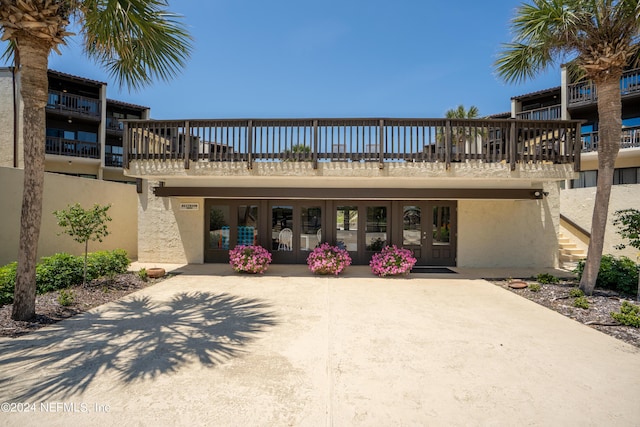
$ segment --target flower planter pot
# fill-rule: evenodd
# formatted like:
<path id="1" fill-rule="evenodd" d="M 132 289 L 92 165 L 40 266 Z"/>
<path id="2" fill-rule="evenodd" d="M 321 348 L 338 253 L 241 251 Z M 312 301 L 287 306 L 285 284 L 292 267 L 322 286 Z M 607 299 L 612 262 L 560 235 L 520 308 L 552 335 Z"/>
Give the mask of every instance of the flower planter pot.
<path id="1" fill-rule="evenodd" d="M 147 273 L 147 277 L 152 278 L 159 278 L 164 276 L 166 272 L 165 273 L 165 269 L 161 268 L 151 268 L 146 270 Z"/>

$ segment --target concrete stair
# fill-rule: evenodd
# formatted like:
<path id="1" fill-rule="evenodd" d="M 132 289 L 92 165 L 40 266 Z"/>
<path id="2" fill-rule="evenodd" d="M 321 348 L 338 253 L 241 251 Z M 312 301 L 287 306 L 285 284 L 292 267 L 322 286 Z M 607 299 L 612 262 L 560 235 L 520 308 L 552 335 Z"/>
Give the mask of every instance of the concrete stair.
<path id="1" fill-rule="evenodd" d="M 559 260 L 562 267 L 566 269 L 574 269 L 578 261 L 586 259 L 586 254 L 584 250 L 578 247 L 576 243 L 572 242 L 572 240 L 564 235 L 563 233 L 559 233 L 558 237 L 559 247 Z"/>

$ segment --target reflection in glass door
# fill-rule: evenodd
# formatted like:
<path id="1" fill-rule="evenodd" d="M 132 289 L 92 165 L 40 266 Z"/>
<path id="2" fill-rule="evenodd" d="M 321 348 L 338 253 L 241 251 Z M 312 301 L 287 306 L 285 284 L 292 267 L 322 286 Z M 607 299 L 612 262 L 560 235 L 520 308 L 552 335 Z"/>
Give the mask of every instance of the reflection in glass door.
<path id="1" fill-rule="evenodd" d="M 358 252 L 358 206 L 338 206 L 336 209 L 336 245 L 350 252 Z"/>
<path id="2" fill-rule="evenodd" d="M 306 261 L 307 253 L 311 251 L 322 242 L 322 210 L 320 206 L 302 206 L 300 209 L 300 251 L 306 253 L 302 255 Z"/>
<path id="3" fill-rule="evenodd" d="M 237 245 L 254 245 L 258 240 L 258 205 L 240 205 L 237 210 L 238 214 L 237 225 Z"/>
<path id="4" fill-rule="evenodd" d="M 403 247 L 412 251 L 414 255 L 419 261 L 422 256 L 423 252 L 422 219 L 422 206 L 418 205 L 404 205 L 402 208 L 402 245 Z"/>
<path id="5" fill-rule="evenodd" d="M 366 209 L 367 215 L 366 220 L 365 233 L 366 251 L 371 252 L 380 252 L 387 244 L 388 239 L 387 234 L 387 218 L 388 208 L 385 206 L 367 206 Z"/>
<path id="6" fill-rule="evenodd" d="M 432 218 L 432 239 L 429 257 L 431 264 L 444 265 L 455 265 L 455 246 L 452 240 L 452 231 L 453 225 L 452 216 L 452 208 L 451 204 L 445 204 L 442 202 L 437 202 L 432 208 L 433 215 Z"/>
<path id="7" fill-rule="evenodd" d="M 285 206 L 279 205 L 271 207 L 271 221 L 272 225 L 271 232 L 271 250 L 276 251 L 293 252 L 293 206 Z"/>
<path id="8" fill-rule="evenodd" d="M 230 218 L 230 209 L 229 205 L 214 205 L 209 207 L 209 241 L 207 247 L 210 249 L 229 250 L 230 224 L 229 222 Z"/>

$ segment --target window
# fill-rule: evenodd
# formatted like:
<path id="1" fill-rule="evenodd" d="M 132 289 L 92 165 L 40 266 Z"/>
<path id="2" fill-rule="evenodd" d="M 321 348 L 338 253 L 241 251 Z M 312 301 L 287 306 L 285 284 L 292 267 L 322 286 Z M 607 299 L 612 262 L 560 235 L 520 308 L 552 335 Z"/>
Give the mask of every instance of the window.
<path id="1" fill-rule="evenodd" d="M 77 140 L 85 142 L 97 143 L 97 134 L 92 132 L 81 131 L 77 131 Z"/>
<path id="2" fill-rule="evenodd" d="M 640 172 L 640 168 L 633 167 L 635 168 L 626 168 L 616 169 L 614 173 L 614 180 L 613 185 L 621 184 L 634 184 L 638 183 L 638 175 Z"/>

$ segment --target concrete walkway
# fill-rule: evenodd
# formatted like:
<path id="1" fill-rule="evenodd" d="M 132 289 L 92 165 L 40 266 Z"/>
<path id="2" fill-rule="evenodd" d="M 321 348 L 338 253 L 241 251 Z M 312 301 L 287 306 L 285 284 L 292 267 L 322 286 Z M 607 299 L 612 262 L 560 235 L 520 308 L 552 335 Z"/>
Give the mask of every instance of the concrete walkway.
<path id="1" fill-rule="evenodd" d="M 485 281 L 453 275 L 416 274 L 409 278 L 374 278 L 362 268 L 351 267 L 345 277 L 313 277 L 301 266 L 275 267 L 264 277 L 231 274 L 229 267 L 189 266 L 176 276 L 119 301 L 17 339 L 0 339 L 0 402 L 15 402 L 0 413 L 0 425 L 23 426 L 124 425 L 297 426 L 376 426 L 417 425 L 639 426 L 640 422 L 640 350 L 558 314 Z"/>

